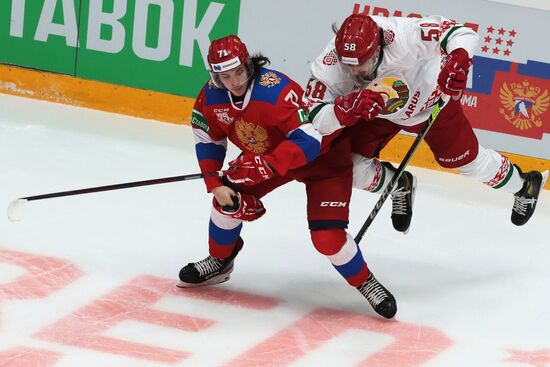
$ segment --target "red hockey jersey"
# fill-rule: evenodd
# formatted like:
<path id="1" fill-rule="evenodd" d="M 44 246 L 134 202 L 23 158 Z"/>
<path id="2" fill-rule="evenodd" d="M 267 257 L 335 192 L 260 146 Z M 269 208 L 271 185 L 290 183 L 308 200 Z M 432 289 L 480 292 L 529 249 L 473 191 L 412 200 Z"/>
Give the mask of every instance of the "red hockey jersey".
<path id="1" fill-rule="evenodd" d="M 322 138 L 309 122 L 303 108 L 302 99 L 303 91 L 298 84 L 280 72 L 263 68 L 246 93 L 244 102 L 240 108 L 236 106 L 228 90 L 215 87 L 209 82 L 204 86 L 196 100 L 191 121 L 195 138 L 198 162 L 203 173 L 218 171 L 222 168 L 226 153 L 228 139 L 244 152 L 271 155 L 269 162 L 280 175 L 284 176 L 288 170 L 302 166 L 314 160 L 320 153 Z M 223 184 L 218 177 L 205 178 L 208 191 Z"/>

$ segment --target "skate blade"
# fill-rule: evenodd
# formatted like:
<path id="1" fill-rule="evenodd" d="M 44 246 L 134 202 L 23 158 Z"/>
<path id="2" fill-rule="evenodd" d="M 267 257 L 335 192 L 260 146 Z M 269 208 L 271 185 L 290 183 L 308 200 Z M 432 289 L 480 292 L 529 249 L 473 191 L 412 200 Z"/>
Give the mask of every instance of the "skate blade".
<path id="1" fill-rule="evenodd" d="M 222 274 L 224 275 L 219 275 L 211 278 L 201 283 L 187 283 L 180 280 L 178 284 L 175 285 L 179 288 L 192 288 L 205 286 L 218 284 L 223 283 L 229 280 L 231 275 L 227 274 Z"/>
<path id="2" fill-rule="evenodd" d="M 543 190 L 549 175 L 549 171 L 547 170 L 541 173 L 542 174 L 541 191 Z"/>
<path id="3" fill-rule="evenodd" d="M 411 205 L 411 209 L 413 212 L 414 215 L 413 207 L 414 209 L 414 204 L 416 193 L 417 180 L 415 175 L 413 175 L 413 184 L 412 193 L 411 198 L 412 196 Z M 402 232 L 404 236 L 408 234 L 410 229 L 410 224 L 406 231 Z M 412 223 L 412 216 L 411 218 L 411 225 Z"/>

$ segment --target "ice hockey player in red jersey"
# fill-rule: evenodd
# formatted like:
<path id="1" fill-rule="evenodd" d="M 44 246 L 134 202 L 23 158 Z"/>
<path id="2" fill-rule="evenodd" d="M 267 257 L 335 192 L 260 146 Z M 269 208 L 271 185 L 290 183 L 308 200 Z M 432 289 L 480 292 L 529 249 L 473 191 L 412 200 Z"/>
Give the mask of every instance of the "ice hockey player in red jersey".
<path id="1" fill-rule="evenodd" d="M 244 242 L 240 235 L 243 223 L 260 218 L 266 211 L 260 199 L 272 190 L 293 180 L 304 183 L 307 195 L 307 218 L 314 247 L 327 258 L 349 284 L 357 288 L 378 314 L 391 319 L 397 311 L 395 299 L 388 290 L 379 283 L 367 266 L 359 248 L 350 235 L 346 232 L 352 186 L 352 164 L 350 143 L 347 137 L 336 137 L 339 132 L 323 138 L 309 121 L 303 109 L 303 91 L 298 84 L 282 73 L 265 67 L 270 61 L 262 55 L 250 56 L 245 44 L 235 35 L 212 41 L 209 49 L 208 60 L 211 77 L 197 97 L 192 116 L 192 126 L 195 138 L 198 162 L 203 173 L 215 172 L 223 167 L 228 139 L 243 152 L 229 164 L 229 173 L 225 178 L 205 177 L 206 189 L 214 195 L 209 226 L 209 255 L 203 260 L 185 265 L 179 273 L 180 287 L 200 286 L 219 283 L 228 280 L 233 269 L 234 260 L 243 247 Z"/>
<path id="2" fill-rule="evenodd" d="M 309 118 L 323 136 L 350 125 L 354 165 L 354 186 L 371 191 L 378 191 L 388 183 L 392 172 L 376 159 L 380 150 L 401 130 L 419 134 L 442 93 L 453 96 L 438 116 L 425 139 L 439 164 L 446 168 L 456 168 L 462 174 L 496 189 L 500 189 L 513 193 L 515 198 L 510 221 L 516 225 L 524 225 L 534 213 L 539 193 L 543 188 L 549 172 L 524 172 L 506 157 L 495 151 L 481 146 L 461 106 L 460 97 L 466 86 L 478 35 L 468 27 L 440 16 L 432 16 L 421 19 L 394 17 L 371 17 L 365 14 L 353 14 L 347 17 L 336 33 L 323 52 L 312 64 L 306 96 L 313 104 Z M 366 91 L 378 91 L 385 99 L 376 99 L 369 93 L 371 103 L 366 103 Z M 404 208 L 407 213 L 413 201 L 408 200 Z"/>

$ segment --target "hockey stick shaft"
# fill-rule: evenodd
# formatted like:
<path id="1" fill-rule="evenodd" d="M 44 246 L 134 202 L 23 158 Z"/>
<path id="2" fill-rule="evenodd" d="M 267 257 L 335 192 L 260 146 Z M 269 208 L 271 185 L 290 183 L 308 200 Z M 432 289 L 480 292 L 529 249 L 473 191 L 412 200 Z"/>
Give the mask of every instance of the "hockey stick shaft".
<path id="1" fill-rule="evenodd" d="M 205 174 L 201 173 L 153 179 L 117 184 L 102 186 L 67 191 L 44 194 L 20 198 L 22 200 L 32 201 L 60 197 L 93 193 L 107 191 L 130 188 L 144 186 L 154 185 L 174 182 L 191 180 L 204 178 L 207 177 L 222 177 L 226 175 L 227 171 L 218 171 Z"/>
<path id="2" fill-rule="evenodd" d="M 78 195 L 85 194 L 129 188 L 152 185 L 191 180 L 204 178 L 207 177 L 224 177 L 229 171 L 217 171 L 215 172 L 207 173 L 205 174 L 201 173 L 177 176 L 154 179 L 139 181 L 117 184 L 74 190 L 52 193 L 26 197 L 17 199 L 10 203 L 7 210 L 8 218 L 12 221 L 21 221 L 24 216 L 26 202 L 31 201 L 47 199 L 59 197 Z"/>
<path id="3" fill-rule="evenodd" d="M 404 172 L 406 167 L 409 163 L 420 144 L 428 132 L 448 100 L 448 96 L 441 96 L 438 100 L 431 114 L 425 124 L 421 132 L 417 136 L 388 184 L 375 205 L 370 214 L 354 239 L 357 244 L 361 241 L 364 235 L 383 205 L 389 195 Z"/>

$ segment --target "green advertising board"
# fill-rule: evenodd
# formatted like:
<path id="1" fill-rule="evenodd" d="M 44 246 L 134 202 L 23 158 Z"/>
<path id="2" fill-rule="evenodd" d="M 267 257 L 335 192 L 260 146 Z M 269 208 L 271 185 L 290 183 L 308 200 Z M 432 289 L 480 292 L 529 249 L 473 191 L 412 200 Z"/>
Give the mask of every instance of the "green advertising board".
<path id="1" fill-rule="evenodd" d="M 0 0 L 0 63 L 11 64 L 43 70 L 73 75 L 75 71 L 77 38 L 79 18 L 80 0 L 59 1 L 55 0 Z"/>
<path id="2" fill-rule="evenodd" d="M 208 77 L 204 60 L 206 56 L 210 40 L 237 32 L 239 19 L 240 1 L 230 0 L 135 0 L 126 2 L 122 0 L 82 0 L 82 8 L 88 10 L 82 12 L 80 31 L 81 46 L 78 52 L 77 75 L 84 78 L 104 81 L 181 95 L 194 97 Z"/>
<path id="3" fill-rule="evenodd" d="M 208 77 L 205 61 L 210 40 L 238 32 L 240 5 L 240 0 L 18 0 L 1 0 L 0 5 L 0 62 L 73 75 L 84 78 L 190 97 L 194 98 Z"/>

